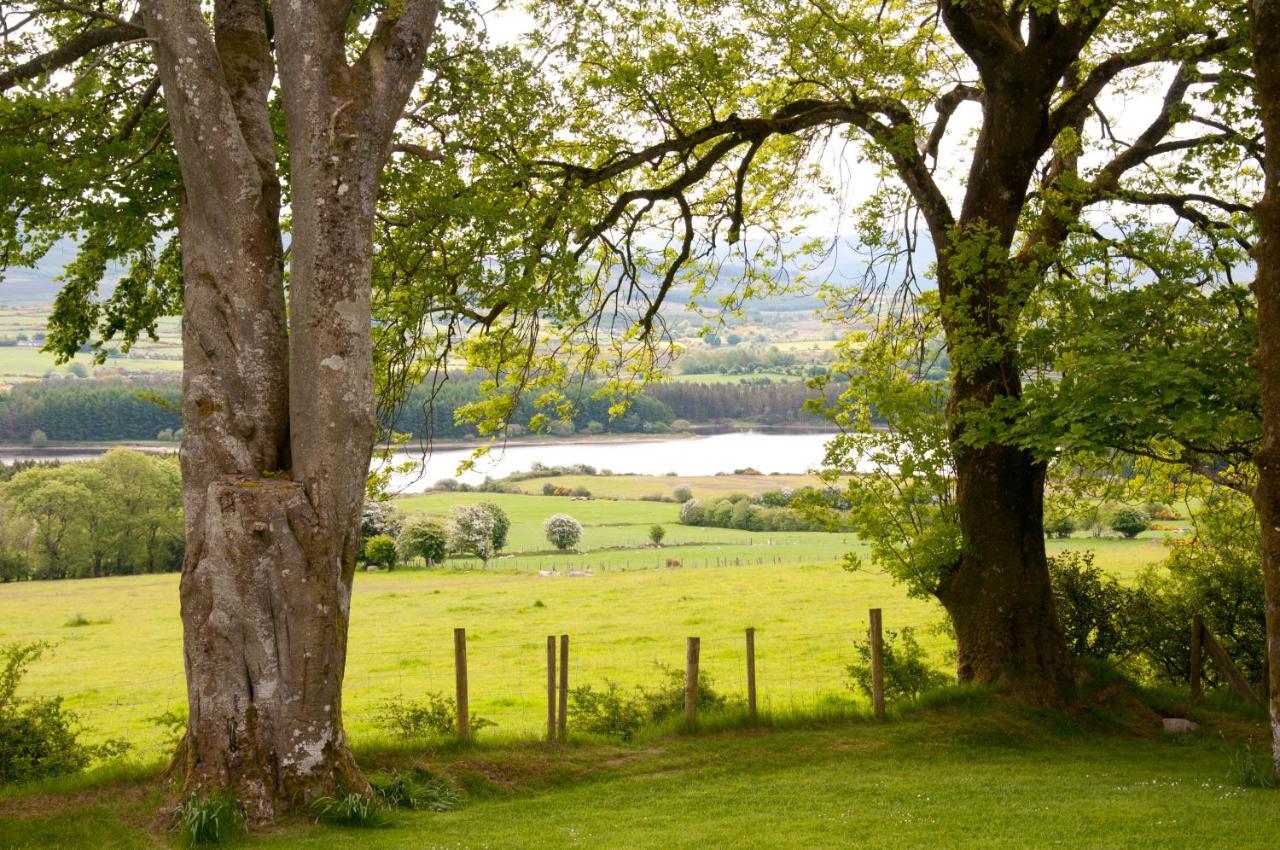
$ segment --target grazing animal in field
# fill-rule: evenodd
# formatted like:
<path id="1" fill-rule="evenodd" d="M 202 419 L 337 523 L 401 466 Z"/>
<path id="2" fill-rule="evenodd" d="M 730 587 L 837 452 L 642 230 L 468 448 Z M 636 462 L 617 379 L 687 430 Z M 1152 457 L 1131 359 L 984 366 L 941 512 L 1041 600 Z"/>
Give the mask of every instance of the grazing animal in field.
<path id="1" fill-rule="evenodd" d="M 666 568 L 678 568 L 682 567 L 682 563 L 679 559 L 669 558 L 666 561 Z"/>

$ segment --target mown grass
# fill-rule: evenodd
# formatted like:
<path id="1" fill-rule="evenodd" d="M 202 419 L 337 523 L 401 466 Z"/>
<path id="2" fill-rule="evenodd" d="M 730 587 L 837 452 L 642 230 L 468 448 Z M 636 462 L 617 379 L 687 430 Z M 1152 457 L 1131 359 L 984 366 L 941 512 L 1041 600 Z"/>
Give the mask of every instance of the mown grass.
<path id="1" fill-rule="evenodd" d="M 1179 738 L 1153 731 L 1154 717 L 1137 712 L 1064 714 L 1019 708 L 980 692 L 954 690 L 880 724 L 861 718 L 816 719 L 791 712 L 755 728 L 731 725 L 693 735 L 650 736 L 630 745 L 585 740 L 554 748 L 529 743 L 363 753 L 367 769 L 420 767 L 450 779 L 463 791 L 463 807 L 447 813 L 394 811 L 387 829 L 361 830 L 323 825 L 301 816 L 282 821 L 238 846 L 273 848 L 539 848 L 584 847 L 669 848 L 735 847 L 1000 848 L 1272 848 L 1280 831 L 1279 792 L 1239 787 L 1228 780 L 1230 758 L 1253 725 L 1203 711 L 1195 716 L 1208 724 L 1201 732 Z M 119 776 L 100 784 L 82 782 L 72 797 L 47 792 L 0 795 L 0 847 L 170 847 L 172 838 L 159 814 L 175 793 L 140 776 Z"/>

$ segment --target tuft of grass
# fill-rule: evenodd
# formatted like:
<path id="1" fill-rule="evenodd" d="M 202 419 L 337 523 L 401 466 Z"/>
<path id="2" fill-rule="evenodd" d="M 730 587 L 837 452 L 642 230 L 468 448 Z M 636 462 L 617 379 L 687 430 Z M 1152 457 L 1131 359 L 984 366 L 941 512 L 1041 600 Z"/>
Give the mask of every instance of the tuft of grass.
<path id="1" fill-rule="evenodd" d="M 1244 788 L 1263 789 L 1274 789 L 1280 786 L 1276 778 L 1270 754 L 1265 747 L 1260 751 L 1254 749 L 1253 741 L 1249 740 L 1242 749 L 1234 751 L 1230 757 L 1228 765 L 1228 778 L 1230 783 Z"/>
<path id="2" fill-rule="evenodd" d="M 111 624 L 114 620 L 111 618 L 91 619 L 86 617 L 81 613 L 77 612 L 74 616 L 63 623 L 64 627 L 68 628 L 87 627 L 85 626 Z"/>
<path id="3" fill-rule="evenodd" d="M 393 770 L 387 774 L 370 776 L 370 783 L 376 796 L 386 808 L 442 812 L 455 810 L 461 803 L 461 796 L 456 786 L 448 780 L 421 769 L 415 769 L 407 773 Z"/>
<path id="4" fill-rule="evenodd" d="M 537 608 L 545 608 L 546 606 L 544 602 L 540 599 L 536 599 L 532 606 L 532 607 Z"/>
<path id="5" fill-rule="evenodd" d="M 180 841 L 184 846 L 196 847 L 228 843 L 247 831 L 248 823 L 244 807 L 240 802 L 229 796 L 216 795 L 202 798 L 191 797 L 181 803 L 175 810 L 176 825 Z"/>
<path id="6" fill-rule="evenodd" d="M 367 828 L 378 828 L 388 826 L 389 822 L 379 797 L 375 794 L 365 795 L 352 792 L 339 797 L 321 797 L 313 802 L 312 809 L 318 823 L 340 826 Z"/>

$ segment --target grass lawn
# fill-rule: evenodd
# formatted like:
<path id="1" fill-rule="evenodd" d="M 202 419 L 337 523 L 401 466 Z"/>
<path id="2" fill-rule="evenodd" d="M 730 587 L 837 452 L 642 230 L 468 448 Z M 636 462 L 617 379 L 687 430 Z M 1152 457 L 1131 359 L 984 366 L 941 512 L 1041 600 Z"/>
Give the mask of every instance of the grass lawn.
<path id="1" fill-rule="evenodd" d="M 1004 848 L 1274 848 L 1280 831 L 1280 792 L 1239 788 L 1229 778 L 1228 761 L 1258 724 L 1227 715 L 1194 715 L 1213 725 L 1187 737 L 1171 738 L 1151 729 L 1154 718 L 1130 714 L 1120 730 L 1099 720 L 1017 709 L 979 693 L 960 693 L 934 706 L 891 717 L 887 725 L 857 720 L 711 732 L 695 735 L 653 737 L 628 745 L 584 741 L 553 750 L 534 744 L 363 752 L 365 766 L 419 766 L 450 778 L 463 789 L 463 806 L 449 814 L 394 812 L 386 829 L 357 829 L 317 825 L 300 816 L 285 820 L 238 846 L 269 848 L 702 848 L 711 847 Z M 0 792 L 0 846 L 16 848 L 91 847 L 147 848 L 172 844 L 160 812 L 176 798 L 164 785 L 137 770 L 122 777 L 54 783 L 48 788 Z"/>

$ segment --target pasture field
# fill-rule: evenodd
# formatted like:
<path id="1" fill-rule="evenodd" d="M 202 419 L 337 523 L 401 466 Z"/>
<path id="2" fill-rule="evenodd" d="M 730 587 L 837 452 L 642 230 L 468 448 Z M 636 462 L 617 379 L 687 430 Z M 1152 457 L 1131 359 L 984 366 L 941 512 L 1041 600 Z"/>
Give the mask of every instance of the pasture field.
<path id="1" fill-rule="evenodd" d="M 735 493 L 755 494 L 787 488 L 796 489 L 808 486 L 820 487 L 824 484 L 816 476 L 804 474 L 788 475 L 746 475 L 692 476 L 680 477 L 664 475 L 598 475 L 594 476 L 572 475 L 530 479 L 511 483 L 514 487 L 527 494 L 541 494 L 543 485 L 549 483 L 571 489 L 584 486 L 596 497 L 634 500 L 653 495 L 671 497 L 675 489 L 682 486 L 689 488 L 697 499 L 709 500 Z"/>
<path id="2" fill-rule="evenodd" d="M 493 560 L 485 571 L 472 561 L 449 561 L 449 569 L 357 574 L 355 585 L 345 706 L 348 728 L 356 743 L 379 738 L 378 709 L 386 700 L 452 692 L 452 628 L 468 629 L 472 708 L 498 725 L 480 734 L 495 739 L 527 738 L 540 727 L 545 696 L 545 635 L 571 634 L 573 684 L 655 685 L 663 675 L 656 664 L 681 665 L 687 635 L 703 638 L 703 666 L 723 690 L 740 695 L 745 690 L 743 628 L 756 627 L 761 700 L 778 708 L 850 702 L 845 670 L 870 607 L 883 607 L 887 629 L 913 626 L 938 667 L 946 668 L 945 639 L 930 628 L 941 620 L 935 603 L 910 598 L 886 576 L 870 571 L 852 574 L 839 567 L 839 556 L 861 546 L 850 536 L 818 533 L 758 533 L 677 525 L 676 504 L 450 492 L 400 500 L 407 512 L 446 515 L 451 505 L 493 500 L 512 516 L 511 549 L 546 550 L 540 524 L 551 513 L 570 512 L 586 525 L 583 555 L 523 553 Z M 33 667 L 26 686 L 31 694 L 62 695 L 91 728 L 87 739 L 125 738 L 144 759 L 164 753 L 166 733 L 152 718 L 184 705 L 176 575 L 158 575 L 0 585 L 0 643 L 41 640 L 53 643 L 52 652 Z M 1093 548 L 1102 567 L 1125 579 L 1165 554 L 1160 540 L 1146 537 L 1131 541 L 1081 538 L 1050 542 L 1050 550 Z M 644 541 L 652 522 L 665 523 L 671 544 L 658 549 L 608 549 Z M 538 569 L 593 568 L 591 577 L 540 577 Z M 682 569 L 654 568 L 669 557 L 682 560 Z M 89 625 L 67 625 L 79 614 Z"/>
<path id="3" fill-rule="evenodd" d="M 88 355 L 80 355 L 74 360 L 88 369 L 90 377 L 112 377 L 123 373 L 176 374 L 181 371 L 180 319 L 164 318 L 157 323 L 158 341 L 143 339 L 136 343 L 130 355 L 111 359 L 101 366 L 94 365 Z M 14 383 L 41 379 L 50 369 L 61 374 L 68 374 L 69 364 L 57 365 L 53 355 L 32 346 L 0 346 L 0 383 Z M 45 330 L 49 307 L 0 307 L 0 337 L 14 338 L 19 334 L 31 335 Z"/>
<path id="4" fill-rule="evenodd" d="M 666 376 L 665 380 L 677 383 L 735 384 L 767 378 L 775 383 L 784 383 L 802 381 L 802 377 L 781 372 L 762 372 L 747 374 L 723 374 L 717 373 L 677 374 Z"/>

